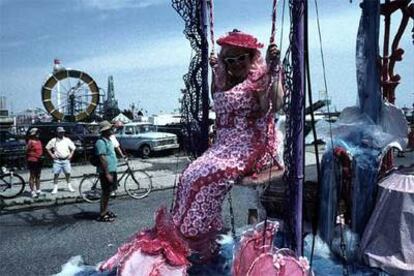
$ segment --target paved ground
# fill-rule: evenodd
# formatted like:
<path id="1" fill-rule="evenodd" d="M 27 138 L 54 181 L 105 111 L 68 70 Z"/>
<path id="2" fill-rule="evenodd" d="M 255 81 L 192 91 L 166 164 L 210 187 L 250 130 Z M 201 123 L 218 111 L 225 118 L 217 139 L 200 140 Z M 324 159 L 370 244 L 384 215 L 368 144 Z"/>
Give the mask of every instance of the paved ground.
<path id="1" fill-rule="evenodd" d="M 159 189 L 167 189 L 152 192 L 147 198 L 140 200 L 135 200 L 125 197 L 112 200 L 110 208 L 120 216 L 114 223 L 107 224 L 95 222 L 99 204 L 76 203 L 77 194 L 62 190 L 55 196 L 48 193 L 43 198 L 32 200 L 27 194 L 16 199 L 6 201 L 7 206 L 0 212 L 0 275 L 48 275 L 58 272 L 61 264 L 65 263 L 71 256 L 82 255 L 87 263 L 94 264 L 113 254 L 116 248 L 137 230 L 153 225 L 153 212 L 163 204 L 169 206 L 172 199 L 172 192 L 170 188 L 174 183 L 176 173 L 181 171 L 188 162 L 188 158 L 170 156 L 161 158 L 153 158 L 145 160 L 138 159 L 132 161 L 132 167 L 144 170 L 153 176 L 154 186 Z M 248 193 L 238 186 L 232 192 L 236 223 L 236 227 L 244 225 L 247 219 L 247 209 L 254 206 L 248 206 L 252 201 Z M 306 179 L 316 178 L 315 157 L 312 148 L 307 148 L 306 157 Z M 78 176 L 95 171 L 93 166 L 76 166 L 74 170 L 74 185 L 79 182 Z M 42 186 L 45 191 L 50 191 L 52 187 L 50 169 L 44 171 Z M 396 164 L 414 164 L 414 152 L 405 153 L 405 158 L 395 158 Z M 226 201 L 223 209 L 226 225 L 230 227 L 229 209 Z M 47 204 L 49 208 L 33 208 L 42 204 Z M 60 205 L 69 202 L 73 204 Z M 28 175 L 23 174 L 26 180 Z"/>
<path id="2" fill-rule="evenodd" d="M 10 213 L 0 216 L 0 276 L 10 276 L 50 275 L 60 271 L 61 265 L 68 261 L 72 256 L 81 255 L 88 264 L 96 264 L 115 253 L 116 248 L 135 232 L 139 230 L 153 225 L 153 212 L 163 204 L 169 206 L 172 199 L 172 189 L 152 192 L 147 198 L 142 200 L 124 199 L 117 199 L 110 202 L 110 209 L 118 215 L 117 220 L 111 223 L 98 222 L 94 220 L 98 213 L 98 204 L 92 204 L 82 203 L 50 207 L 34 210 Z M 239 186 L 232 190 L 233 207 L 235 214 L 235 223 L 237 228 L 245 224 L 247 219 L 247 211 L 250 200 L 246 198 L 246 193 Z M 223 209 L 223 215 L 226 225 L 230 228 L 230 219 L 228 203 L 226 199 Z"/>
<path id="3" fill-rule="evenodd" d="M 83 201 L 79 196 L 78 187 L 83 175 L 95 172 L 96 168 L 91 165 L 74 165 L 72 176 L 73 174 L 72 184 L 76 192 L 72 193 L 67 190 L 65 181 L 62 177 L 59 182 L 59 193 L 55 195 L 50 194 L 53 187 L 52 177 L 53 178 L 51 169 L 47 168 L 42 171 L 41 184 L 41 188 L 45 193 L 38 198 L 32 198 L 30 194 L 28 184 L 26 184 L 26 191 L 20 196 L 16 198 L 5 200 L 0 203 L 0 209 L 7 210 L 25 209 L 42 206 L 48 206 L 64 204 Z M 178 174 L 188 165 L 189 161 L 188 157 L 171 155 L 170 156 L 146 159 L 139 158 L 130 160 L 131 167 L 135 170 L 142 170 L 148 173 L 151 177 L 154 190 L 171 188 L 178 179 Z M 305 154 L 306 166 L 305 174 L 306 180 L 316 180 L 316 157 L 313 146 L 307 146 Z M 414 151 L 405 153 L 405 158 L 395 157 L 395 162 L 396 166 L 414 164 Z M 22 172 L 21 175 L 27 182 L 28 178 L 28 172 Z M 123 190 L 121 186 L 118 192 L 118 196 L 122 196 L 126 194 Z M 320 147 L 320 155 L 323 151 L 323 147 Z M 122 171 L 124 168 L 120 168 Z"/>

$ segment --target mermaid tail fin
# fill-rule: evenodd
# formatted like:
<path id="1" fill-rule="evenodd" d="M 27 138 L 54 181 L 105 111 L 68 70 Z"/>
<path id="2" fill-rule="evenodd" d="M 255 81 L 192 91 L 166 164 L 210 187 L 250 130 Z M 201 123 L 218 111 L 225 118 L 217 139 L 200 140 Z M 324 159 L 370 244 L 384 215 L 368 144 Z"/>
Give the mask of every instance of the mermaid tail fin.
<path id="1" fill-rule="evenodd" d="M 174 225 L 170 214 L 165 207 L 161 207 L 156 213 L 155 224 L 154 228 L 140 232 L 132 237 L 130 241 L 120 247 L 117 253 L 106 261 L 100 266 L 100 270 L 111 270 L 117 267 L 119 275 L 186 275 L 186 271 L 189 265 L 187 258 L 189 254 L 189 250 L 186 243 L 181 237 Z M 168 274 L 160 273 L 163 271 Z"/>

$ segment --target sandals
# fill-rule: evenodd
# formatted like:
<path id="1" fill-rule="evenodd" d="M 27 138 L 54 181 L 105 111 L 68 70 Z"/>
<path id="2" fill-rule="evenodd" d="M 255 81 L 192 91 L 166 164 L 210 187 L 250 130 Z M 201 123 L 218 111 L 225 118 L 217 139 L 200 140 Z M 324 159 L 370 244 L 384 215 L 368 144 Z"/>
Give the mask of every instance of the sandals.
<path id="1" fill-rule="evenodd" d="M 118 216 L 116 214 L 111 211 L 108 211 L 106 214 L 111 218 L 115 218 Z"/>
<path id="2" fill-rule="evenodd" d="M 105 215 L 101 216 L 100 215 L 97 219 L 97 221 L 102 222 L 112 222 L 114 221 L 114 217 L 111 217 L 107 212 Z"/>

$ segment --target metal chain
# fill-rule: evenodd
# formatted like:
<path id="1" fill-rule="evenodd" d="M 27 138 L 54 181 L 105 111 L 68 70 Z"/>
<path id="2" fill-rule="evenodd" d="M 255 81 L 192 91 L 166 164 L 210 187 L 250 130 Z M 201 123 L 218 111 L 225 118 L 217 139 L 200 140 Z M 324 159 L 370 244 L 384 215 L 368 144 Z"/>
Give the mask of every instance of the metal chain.
<path id="1" fill-rule="evenodd" d="M 176 162 L 175 175 L 173 188 L 172 192 L 173 196 L 172 195 L 172 200 L 170 208 L 170 212 L 174 211 L 173 210 L 176 197 L 176 191 L 177 181 L 178 169 L 179 155 L 177 154 Z"/>
<path id="2" fill-rule="evenodd" d="M 343 264 L 343 275 L 346 276 L 350 275 L 349 272 L 347 262 L 346 249 L 346 245 L 344 237 L 344 225 L 346 224 L 341 221 L 340 224 L 340 246 L 343 259 L 344 259 Z"/>
<path id="3" fill-rule="evenodd" d="M 210 32 L 211 50 L 211 55 L 215 55 L 215 48 L 214 29 L 214 5 L 213 0 L 207 0 L 207 6 L 209 10 L 209 14 Z"/>
<path id="4" fill-rule="evenodd" d="M 274 43 L 276 34 L 276 24 L 277 6 L 277 0 L 273 0 L 272 15 L 272 26 L 271 31 L 270 42 L 271 44 Z"/>
<path id="5" fill-rule="evenodd" d="M 342 219 L 339 208 L 337 208 L 336 217 L 336 218 L 340 220 L 335 222 L 338 224 L 338 222 L 339 222 L 340 232 L 340 248 L 343 260 L 342 262 L 343 274 L 344 276 L 348 276 L 349 272 L 347 264 L 346 245 L 344 235 L 344 227 L 345 223 Z M 335 156 L 334 155 L 332 161 L 335 165 L 336 163 L 336 168 L 341 169 L 343 169 L 342 168 L 341 164 L 337 163 L 340 161 L 337 161 Z M 339 183 L 340 183 L 343 178 L 343 174 L 339 174 L 335 174 L 336 181 L 334 182 Z M 342 188 L 342 183 L 341 186 Z"/>
<path id="6" fill-rule="evenodd" d="M 228 193 L 228 198 L 230 213 L 231 226 L 232 236 L 234 240 L 236 239 L 235 226 L 234 214 L 232 201 L 231 190 L 231 188 Z"/>

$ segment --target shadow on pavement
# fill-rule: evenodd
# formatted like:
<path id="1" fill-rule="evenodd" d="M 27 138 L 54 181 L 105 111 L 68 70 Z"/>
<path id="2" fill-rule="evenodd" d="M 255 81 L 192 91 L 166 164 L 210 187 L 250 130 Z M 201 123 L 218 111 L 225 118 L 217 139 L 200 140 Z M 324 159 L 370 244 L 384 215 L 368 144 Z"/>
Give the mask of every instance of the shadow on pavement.
<path id="1" fill-rule="evenodd" d="M 94 212 L 84 211 L 86 212 L 82 212 L 74 214 L 73 217 L 74 218 L 78 220 L 96 220 L 98 218 L 99 214 L 99 212 Z"/>
<path id="2" fill-rule="evenodd" d="M 73 208 L 73 212 L 62 214 L 64 212 L 59 208 L 55 208 L 43 209 L 42 212 L 21 212 L 13 214 L 9 214 L 13 217 L 11 220 L 7 219 L 2 221 L 0 225 L 2 227 L 12 227 L 29 225 L 32 226 L 39 226 L 46 227 L 49 229 L 58 229 L 62 231 L 71 226 L 82 220 L 94 220 L 98 217 L 99 213 L 97 212 L 87 211 L 82 208 L 78 206 L 74 205 Z"/>

